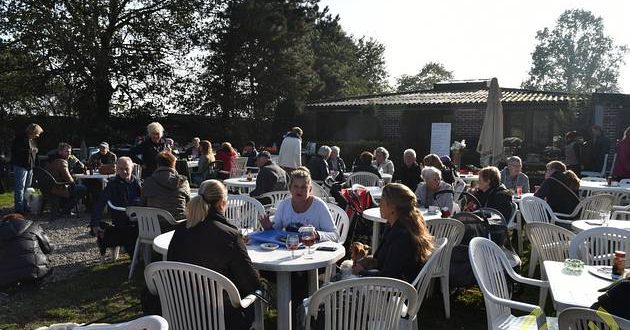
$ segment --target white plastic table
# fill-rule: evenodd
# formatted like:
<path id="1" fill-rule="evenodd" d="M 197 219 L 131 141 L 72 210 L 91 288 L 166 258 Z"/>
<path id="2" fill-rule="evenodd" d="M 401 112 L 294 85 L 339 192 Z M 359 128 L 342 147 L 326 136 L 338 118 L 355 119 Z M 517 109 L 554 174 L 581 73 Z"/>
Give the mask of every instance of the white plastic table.
<path id="1" fill-rule="evenodd" d="M 259 245 L 247 245 L 248 254 L 254 267 L 259 270 L 271 271 L 276 273 L 277 281 L 277 304 L 278 308 L 277 329 L 291 329 L 292 308 L 291 293 L 291 272 L 304 271 L 309 271 L 309 285 L 311 294 L 317 290 L 318 283 L 317 270 L 331 265 L 345 256 L 345 250 L 342 244 L 331 242 L 323 242 L 315 244 L 312 248 L 313 250 L 312 259 L 306 259 L 303 255 L 307 249 L 300 249 L 295 252 L 296 258 L 291 258 L 291 252 L 284 248 L 280 248 L 273 251 L 266 251 L 261 249 Z M 153 242 L 153 249 L 164 256 L 167 254 L 168 248 L 173 235 L 174 231 L 170 231 L 156 237 Z M 320 246 L 332 246 L 336 247 L 336 251 L 331 252 L 314 250 Z"/>
<path id="2" fill-rule="evenodd" d="M 95 173 L 93 174 L 72 174 L 72 175 L 74 179 L 79 181 L 84 180 L 101 180 L 102 188 L 103 190 L 107 184 L 108 179 L 116 175 L 114 174 L 105 174 Z"/>
<path id="3" fill-rule="evenodd" d="M 387 223 L 387 220 L 381 217 L 380 209 L 379 207 L 375 207 L 363 211 L 363 216 L 364 218 L 373 222 L 373 228 L 371 245 L 372 251 L 376 251 L 379 244 L 380 224 L 383 223 Z M 436 219 L 441 218 L 441 212 L 433 213 L 428 213 L 428 209 L 421 208 L 422 213 L 425 220 L 432 219 Z"/>
<path id="4" fill-rule="evenodd" d="M 224 185 L 229 188 L 231 187 L 236 188 L 242 193 L 248 193 L 255 189 L 256 185 L 256 182 L 255 177 L 252 181 L 248 181 L 245 177 L 240 177 L 236 178 L 230 178 L 223 181 Z"/>
<path id="5" fill-rule="evenodd" d="M 549 261 L 544 261 L 544 266 L 549 283 L 555 308 L 558 313 L 569 307 L 578 307 L 589 308 L 603 292 L 598 292 L 598 290 L 614 283 L 592 274 L 587 270 L 593 266 L 586 266 L 580 275 L 568 274 L 563 272 L 563 262 Z"/>
<path id="6" fill-rule="evenodd" d="M 608 186 L 607 182 L 602 182 L 586 181 L 582 180 L 580 183 L 580 190 L 586 190 L 602 192 L 602 191 L 607 192 L 623 192 L 630 193 L 630 185 L 621 185 L 617 182 L 610 186 Z"/>
<path id="7" fill-rule="evenodd" d="M 595 220 L 576 220 L 571 223 L 572 229 L 577 232 L 579 232 L 593 228 L 602 227 L 600 218 Z M 630 230 L 630 221 L 622 220 L 607 220 L 605 225 L 602 226 L 606 227 L 610 227 L 623 229 Z"/>

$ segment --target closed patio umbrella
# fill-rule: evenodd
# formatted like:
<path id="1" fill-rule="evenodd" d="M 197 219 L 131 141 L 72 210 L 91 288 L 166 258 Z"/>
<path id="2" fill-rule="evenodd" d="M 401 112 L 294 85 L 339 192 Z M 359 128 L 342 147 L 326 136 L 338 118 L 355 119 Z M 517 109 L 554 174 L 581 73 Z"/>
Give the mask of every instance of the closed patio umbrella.
<path id="1" fill-rule="evenodd" d="M 497 165 L 503 158 L 503 110 L 501 102 L 502 94 L 499 87 L 497 78 L 492 78 L 489 82 L 489 86 L 486 112 L 477 148 L 477 150 L 480 154 L 480 161 L 482 166 L 486 166 Z"/>

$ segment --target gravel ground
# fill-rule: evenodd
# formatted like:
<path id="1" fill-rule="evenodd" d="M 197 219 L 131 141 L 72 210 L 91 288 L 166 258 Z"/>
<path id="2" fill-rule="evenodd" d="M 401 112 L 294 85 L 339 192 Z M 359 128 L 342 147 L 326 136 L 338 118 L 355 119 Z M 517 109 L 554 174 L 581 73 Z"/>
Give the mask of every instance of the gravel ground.
<path id="1" fill-rule="evenodd" d="M 53 269 L 52 273 L 46 277 L 44 283 L 48 283 L 70 278 L 90 266 L 101 262 L 101 259 L 96 242 L 96 238 L 91 236 L 88 231 L 89 215 L 83 212 L 76 216 L 59 218 L 53 221 L 49 221 L 48 214 L 42 217 L 36 216 L 29 216 L 28 218 L 37 222 L 43 229 L 53 247 L 53 251 L 48 257 Z M 9 208 L 0 208 L 0 217 L 13 211 Z M 112 250 L 108 249 L 106 256 L 107 260 L 111 260 Z M 119 258 L 125 258 L 126 254 L 121 250 Z"/>
<path id="2" fill-rule="evenodd" d="M 49 221 L 45 218 L 38 222 L 45 232 L 54 248 L 53 252 L 48 257 L 53 267 L 53 271 L 51 275 L 47 277 L 46 282 L 52 282 L 71 277 L 78 272 L 82 271 L 88 266 L 100 262 L 100 256 L 96 243 L 96 239 L 88 233 L 89 216 L 85 214 L 81 214 L 77 217 L 68 217 L 56 219 L 55 221 Z"/>

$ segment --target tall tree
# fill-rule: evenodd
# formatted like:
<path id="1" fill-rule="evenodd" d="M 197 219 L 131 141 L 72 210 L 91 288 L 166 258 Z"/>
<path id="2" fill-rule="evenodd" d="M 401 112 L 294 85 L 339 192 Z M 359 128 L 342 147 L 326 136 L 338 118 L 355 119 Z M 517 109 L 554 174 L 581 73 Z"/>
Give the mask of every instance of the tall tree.
<path id="1" fill-rule="evenodd" d="M 30 61 L 27 65 L 37 68 L 41 74 L 38 78 L 52 86 L 60 86 L 63 91 L 43 97 L 53 97 L 66 106 L 67 113 L 77 115 L 87 123 L 96 124 L 109 116 L 113 97 L 128 105 L 168 93 L 168 86 L 174 76 L 175 64 L 188 50 L 198 36 L 197 24 L 208 21 L 198 19 L 207 16 L 216 1 L 207 2 L 202 0 L 49 0 L 8 0 L 0 2 L 0 26 L 4 39 L 3 46 L 13 51 L 27 55 Z M 7 63 L 0 57 L 0 67 Z"/>
<path id="2" fill-rule="evenodd" d="M 453 80 L 453 71 L 448 71 L 443 64 L 435 62 L 429 62 L 423 66 L 419 73 L 415 75 L 407 75 L 405 74 L 397 78 L 397 92 L 407 92 L 421 90 L 431 89 L 435 83 L 446 80 Z"/>
<path id="3" fill-rule="evenodd" d="M 552 30 L 545 28 L 537 32 L 536 38 L 538 42 L 532 55 L 532 66 L 530 70 L 528 79 L 521 85 L 525 88 L 577 93 L 602 92 L 618 92 L 617 82 L 619 73 L 619 68 L 624 62 L 623 58 L 627 52 L 627 47 L 614 44 L 613 39 L 605 34 L 603 18 L 594 16 L 590 11 L 579 9 L 565 11 L 558 19 L 555 26 Z"/>

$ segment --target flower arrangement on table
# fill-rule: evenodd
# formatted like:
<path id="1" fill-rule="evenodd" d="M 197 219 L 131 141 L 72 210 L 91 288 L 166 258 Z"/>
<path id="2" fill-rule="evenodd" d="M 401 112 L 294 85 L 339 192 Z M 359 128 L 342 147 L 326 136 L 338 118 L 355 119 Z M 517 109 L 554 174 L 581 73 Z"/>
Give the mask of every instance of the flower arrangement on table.
<path id="1" fill-rule="evenodd" d="M 459 167 L 461 163 L 461 156 L 462 150 L 466 148 L 466 144 L 465 139 L 460 140 L 462 141 L 454 141 L 451 147 L 453 164 L 455 165 L 455 168 L 459 168 Z"/>

